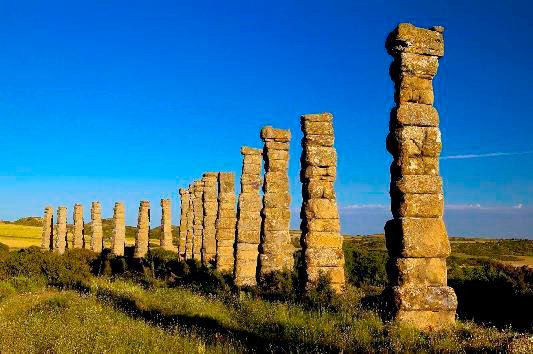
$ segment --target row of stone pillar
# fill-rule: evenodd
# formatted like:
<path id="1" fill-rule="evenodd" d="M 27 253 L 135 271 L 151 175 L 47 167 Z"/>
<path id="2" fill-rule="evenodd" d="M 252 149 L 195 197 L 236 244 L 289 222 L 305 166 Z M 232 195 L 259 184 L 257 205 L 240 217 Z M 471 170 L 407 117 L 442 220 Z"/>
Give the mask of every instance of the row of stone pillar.
<path id="1" fill-rule="evenodd" d="M 295 262 L 294 251 L 290 235 L 290 199 L 288 170 L 289 162 L 290 131 L 278 129 L 267 126 L 261 130 L 260 136 L 264 143 L 263 149 L 241 147 L 242 158 L 241 189 L 236 210 L 234 174 L 226 172 L 204 174 L 202 179 L 194 182 L 186 189 L 180 189 L 181 207 L 179 246 L 178 252 L 185 259 L 196 259 L 207 265 L 212 261 L 216 269 L 232 272 L 237 285 L 255 285 L 258 279 L 273 271 L 292 270 Z M 304 279 L 308 281 L 316 280 L 320 274 L 329 275 L 335 289 L 340 290 L 344 284 L 344 260 L 337 205 L 333 186 L 336 175 L 336 154 L 334 145 L 332 114 L 325 113 L 302 116 L 303 150 L 301 161 L 303 189 L 302 220 L 302 232 L 301 241 L 304 257 Z M 216 245 L 214 262 L 209 251 L 214 239 Z M 262 165 L 264 161 L 264 181 L 262 177 Z M 262 185 L 263 199 L 259 192 Z M 196 252 L 200 248 L 206 252 Z"/>
<path id="2" fill-rule="evenodd" d="M 104 247 L 101 207 L 99 202 L 92 202 L 91 213 L 91 222 L 92 232 L 90 244 L 86 241 L 84 232 L 83 209 L 82 204 L 75 204 L 73 216 L 73 229 L 72 248 L 86 248 L 96 252 L 101 252 Z M 60 205 L 57 209 L 56 227 L 54 229 L 54 212 L 52 207 L 45 207 L 41 243 L 41 248 L 45 250 L 52 250 L 61 254 L 68 248 L 67 231 L 67 208 Z M 139 207 L 137 235 L 136 233 L 134 257 L 141 258 L 147 254 L 149 246 L 150 216 L 150 201 L 141 201 Z M 113 218 L 113 228 L 111 242 L 112 253 L 118 256 L 124 256 L 126 234 L 123 203 L 117 202 L 114 207 Z M 174 250 L 171 217 L 171 200 L 162 198 L 161 203 L 162 210 L 160 246 L 168 250 Z"/>

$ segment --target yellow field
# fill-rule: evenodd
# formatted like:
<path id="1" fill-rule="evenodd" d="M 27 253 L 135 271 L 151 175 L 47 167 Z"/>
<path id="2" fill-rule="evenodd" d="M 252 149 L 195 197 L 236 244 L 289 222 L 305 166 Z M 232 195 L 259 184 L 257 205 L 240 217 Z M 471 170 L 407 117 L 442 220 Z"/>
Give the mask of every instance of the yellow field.
<path id="1" fill-rule="evenodd" d="M 0 242 L 5 244 L 14 249 L 23 248 L 33 246 L 40 246 L 41 231 L 42 231 L 41 227 L 35 226 L 26 226 L 22 225 L 8 224 L 0 223 Z"/>

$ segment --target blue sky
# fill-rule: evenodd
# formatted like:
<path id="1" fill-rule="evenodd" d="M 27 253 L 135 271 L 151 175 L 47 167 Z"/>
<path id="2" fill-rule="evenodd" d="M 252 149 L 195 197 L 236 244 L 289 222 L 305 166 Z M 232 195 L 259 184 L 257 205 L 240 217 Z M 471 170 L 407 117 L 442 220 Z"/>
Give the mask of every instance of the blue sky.
<path id="1" fill-rule="evenodd" d="M 526 2 L 476 1 L 427 2 L 283 1 L 56 1 L 0 1 L 0 102 L 2 162 L 0 166 L 0 218 L 9 220 L 28 215 L 40 215 L 47 204 L 70 206 L 79 201 L 88 209 L 92 199 L 102 201 L 104 217 L 111 215 L 114 201 L 125 201 L 127 223 L 135 224 L 139 199 L 152 200 L 154 227 L 160 223 L 159 198 L 172 197 L 174 204 L 174 223 L 178 223 L 178 188 L 186 186 L 205 171 L 236 171 L 239 177 L 242 145 L 261 147 L 260 128 L 266 125 L 292 130 L 290 175 L 295 227 L 301 198 L 298 178 L 301 135 L 298 118 L 302 113 L 333 112 L 339 161 L 336 188 L 344 232 L 360 234 L 381 232 L 385 221 L 390 218 L 388 189 L 390 156 L 385 149 L 389 112 L 393 104 L 393 85 L 387 73 L 391 58 L 384 49 L 385 36 L 401 21 L 423 26 L 444 25 L 445 51 L 434 85 L 443 138 L 442 156 L 460 156 L 441 160 L 441 174 L 444 179 L 446 207 L 445 216 L 450 235 L 494 237 L 533 237 L 533 166 L 532 68 L 533 46 L 529 25 L 532 6 Z"/>

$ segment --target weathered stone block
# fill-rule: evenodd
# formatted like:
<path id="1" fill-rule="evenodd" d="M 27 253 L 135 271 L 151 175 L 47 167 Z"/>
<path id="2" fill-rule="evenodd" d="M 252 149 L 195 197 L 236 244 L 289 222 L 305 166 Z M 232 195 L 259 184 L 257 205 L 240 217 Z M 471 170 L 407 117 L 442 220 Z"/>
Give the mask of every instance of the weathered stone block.
<path id="1" fill-rule="evenodd" d="M 266 156 L 265 160 L 265 164 L 269 164 L 274 160 L 279 160 L 288 161 L 289 159 L 289 154 L 288 150 L 269 150 Z"/>
<path id="2" fill-rule="evenodd" d="M 285 245 L 284 247 L 292 250 L 292 246 L 290 243 L 290 234 L 288 230 L 264 230 L 262 235 L 263 239 L 263 244 L 262 242 L 261 248 L 266 251 L 270 251 L 274 252 L 280 248 L 280 245 Z"/>
<path id="3" fill-rule="evenodd" d="M 288 208 L 290 205 L 290 194 L 286 191 L 282 192 L 273 192 L 265 193 L 263 198 L 264 208 Z"/>
<path id="4" fill-rule="evenodd" d="M 263 224 L 263 228 L 264 232 L 269 231 L 278 231 L 289 230 L 290 218 L 285 218 L 287 219 L 264 219 Z"/>
<path id="5" fill-rule="evenodd" d="M 336 167 L 334 166 L 323 167 L 317 166 L 306 166 L 304 169 L 303 167 L 301 173 L 301 178 L 302 182 L 308 180 L 312 178 L 318 178 L 324 180 L 335 181 L 336 175 Z M 330 177 L 330 179 L 323 178 L 325 177 Z"/>
<path id="6" fill-rule="evenodd" d="M 262 172 L 262 166 L 260 165 L 248 164 L 244 164 L 242 168 L 242 174 L 251 174 L 259 176 Z M 257 180 L 257 176 L 255 179 Z"/>
<path id="7" fill-rule="evenodd" d="M 284 142 L 274 141 L 267 140 L 265 143 L 265 147 L 267 148 L 267 151 L 278 150 L 286 150 L 288 151 L 290 147 L 290 145 L 288 142 Z"/>
<path id="8" fill-rule="evenodd" d="M 436 75 L 438 68 L 438 57 L 434 56 L 421 55 L 410 53 L 403 53 L 394 61 L 396 62 L 392 64 L 397 66 L 402 75 L 414 76 L 427 79 L 432 79 Z"/>
<path id="9" fill-rule="evenodd" d="M 242 146 L 241 149 L 241 154 L 244 155 L 252 155 L 259 156 L 260 159 L 261 157 L 262 159 L 263 149 L 253 148 L 245 146 Z"/>
<path id="10" fill-rule="evenodd" d="M 326 247 L 323 245 L 315 245 L 313 248 L 309 247 L 305 249 L 305 262 L 308 267 L 333 267 L 335 266 L 340 267 L 344 267 L 344 255 L 342 247 Z"/>
<path id="11" fill-rule="evenodd" d="M 285 208 L 263 208 L 261 211 L 261 215 L 265 218 L 282 219 L 290 219 L 290 210 Z"/>
<path id="12" fill-rule="evenodd" d="M 392 176 L 408 175 L 430 175 L 437 176 L 439 173 L 439 157 L 425 157 L 419 156 L 411 157 L 403 156 L 400 158 L 396 159 L 392 162 L 390 170 Z"/>
<path id="13" fill-rule="evenodd" d="M 412 193 L 419 194 L 428 193 L 437 194 L 442 193 L 442 179 L 440 176 L 428 175 L 405 175 L 396 180 L 391 181 L 390 188 L 390 193 Z"/>
<path id="14" fill-rule="evenodd" d="M 404 287 L 394 286 L 392 289 L 392 300 L 395 306 L 399 310 L 418 311 L 422 310 L 439 311 L 454 311 L 457 307 L 457 298 L 452 288 L 444 286 L 432 286 Z"/>
<path id="15" fill-rule="evenodd" d="M 305 163 L 311 166 L 318 166 L 323 167 L 336 166 L 337 162 L 337 156 L 335 148 L 331 147 L 326 147 L 310 145 L 304 148 L 303 157 Z"/>
<path id="16" fill-rule="evenodd" d="M 259 224 L 259 229 L 249 229 L 239 228 L 238 232 L 237 239 L 239 243 L 255 243 L 256 245 L 256 250 L 257 248 L 257 244 L 259 244 L 260 240 L 260 226 Z"/>
<path id="17" fill-rule="evenodd" d="M 406 217 L 416 217 L 433 218 L 442 217 L 443 214 L 444 202 L 443 194 L 414 194 L 406 193 L 408 194 L 399 193 L 401 194 L 391 196 L 391 209 L 392 213 L 395 218 Z"/>
<path id="18" fill-rule="evenodd" d="M 306 114 L 301 116 L 300 120 L 302 121 L 300 122 L 332 122 L 333 118 L 333 114 L 326 112 L 322 113 L 312 114 Z"/>
<path id="19" fill-rule="evenodd" d="M 398 81 L 395 96 L 398 105 L 405 102 L 411 102 L 429 105 L 433 105 L 434 99 L 432 80 L 422 78 L 414 76 L 402 75 Z"/>
<path id="20" fill-rule="evenodd" d="M 410 157 L 415 156 L 438 157 L 441 151 L 442 145 L 440 130 L 436 127 L 425 127 L 405 126 L 396 129 L 390 132 L 387 138 L 387 150 L 394 156 Z"/>
<path id="21" fill-rule="evenodd" d="M 312 220 L 307 220 L 303 226 L 304 230 L 312 231 L 325 232 L 340 232 L 340 224 L 338 219 L 310 219 Z M 304 222 L 301 223 L 304 224 Z"/>
<path id="22" fill-rule="evenodd" d="M 329 147 L 333 146 L 335 140 L 333 135 L 306 135 L 302 140 L 302 144 L 301 142 L 302 147 L 309 145 L 325 146 Z"/>
<path id="23" fill-rule="evenodd" d="M 331 280 L 331 285 L 335 290 L 339 291 L 344 286 L 345 280 L 344 267 L 311 267 L 313 268 L 308 268 L 307 273 L 308 278 L 310 282 L 317 280 L 321 274 L 329 276 Z"/>
<path id="24" fill-rule="evenodd" d="M 442 27 L 435 27 L 431 29 L 425 29 L 419 28 L 407 23 L 401 23 L 388 37 L 386 43 L 386 48 L 392 56 L 396 56 L 402 53 L 413 53 L 417 54 L 442 57 L 444 54 L 444 47 L 442 31 L 443 31 Z"/>
<path id="25" fill-rule="evenodd" d="M 303 207 L 304 215 L 307 220 L 315 219 L 338 219 L 339 217 L 336 201 L 328 199 L 311 199 L 304 202 Z"/>
<path id="26" fill-rule="evenodd" d="M 304 233 L 303 238 L 304 244 L 311 248 L 318 246 L 328 248 L 336 247 L 337 248 L 342 249 L 343 239 L 339 232 L 324 232 L 310 231 Z"/>
<path id="27" fill-rule="evenodd" d="M 438 311 L 424 310 L 419 311 L 399 310 L 396 314 L 396 320 L 397 320 L 407 325 L 421 330 L 432 331 L 437 331 L 449 328 L 455 326 L 455 310 L 442 310 Z"/>
<path id="28" fill-rule="evenodd" d="M 311 135 L 322 135 L 333 136 L 334 134 L 332 121 L 314 121 L 304 120 L 302 123 L 302 130 L 306 136 Z"/>
<path id="29" fill-rule="evenodd" d="M 399 105 L 399 107 L 393 108 L 391 112 L 391 122 L 400 125 L 438 127 L 439 123 L 439 116 L 437 111 L 434 107 L 430 105 L 406 102 Z"/>
<path id="30" fill-rule="evenodd" d="M 281 172 L 286 174 L 288 170 L 288 167 L 289 163 L 287 159 L 285 160 L 269 160 L 265 161 L 265 171 L 274 172 Z"/>
<path id="31" fill-rule="evenodd" d="M 387 246 L 390 255 L 394 257 L 430 257 L 443 258 L 449 256 L 450 252 L 450 246 L 445 226 L 442 218 L 416 218 L 409 217 L 390 220 L 385 224 L 385 234 Z"/>
<path id="32" fill-rule="evenodd" d="M 221 229 L 234 229 L 236 224 L 236 218 L 217 218 L 216 223 L 216 228 L 220 230 Z"/>
<path id="33" fill-rule="evenodd" d="M 393 258 L 388 260 L 387 269 L 391 281 L 391 285 L 396 286 L 422 287 L 425 286 L 447 286 L 447 277 L 446 258 Z"/>
<path id="34" fill-rule="evenodd" d="M 290 141 L 291 137 L 290 131 L 288 130 L 275 129 L 270 126 L 266 126 L 261 129 L 260 139 L 264 140 L 269 139 L 273 139 L 279 141 Z"/>
<path id="35" fill-rule="evenodd" d="M 303 184 L 302 187 L 302 191 L 305 199 L 321 198 L 330 199 L 336 199 L 334 187 L 334 183 L 332 181 L 312 180 L 311 181 Z"/>

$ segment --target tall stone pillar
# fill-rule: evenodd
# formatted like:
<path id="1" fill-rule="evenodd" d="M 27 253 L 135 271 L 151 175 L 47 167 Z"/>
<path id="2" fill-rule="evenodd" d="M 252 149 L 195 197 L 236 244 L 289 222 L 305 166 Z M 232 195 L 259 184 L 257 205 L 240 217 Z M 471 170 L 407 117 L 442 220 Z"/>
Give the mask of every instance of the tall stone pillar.
<path id="1" fill-rule="evenodd" d="M 238 199 L 236 249 L 234 276 L 236 285 L 240 286 L 247 285 L 252 286 L 256 284 L 258 257 L 258 247 L 260 242 L 261 226 L 261 214 L 262 203 L 260 193 L 262 179 L 261 175 L 262 171 L 262 149 L 256 149 L 248 147 L 241 147 L 241 153 L 243 156 L 243 161 L 241 177 L 241 191 Z"/>
<path id="2" fill-rule="evenodd" d="M 217 192 L 218 173 L 212 172 L 208 172 L 203 174 L 202 180 L 204 184 L 203 197 L 203 231 L 202 256 L 202 263 L 207 265 L 215 261 L 216 251 L 216 238 L 215 240 L 216 232 L 215 225 L 218 211 Z"/>
<path id="3" fill-rule="evenodd" d="M 113 254 L 117 256 L 124 256 L 125 240 L 125 228 L 124 209 L 124 205 L 120 202 L 116 202 L 114 208 L 114 212 L 113 219 L 114 225 L 111 246 Z"/>
<path id="4" fill-rule="evenodd" d="M 185 259 L 193 259 L 193 251 L 194 229 L 194 211 L 195 191 L 195 187 L 193 182 L 189 187 L 189 203 L 187 218 L 187 231 L 186 235 L 185 254 Z"/>
<path id="5" fill-rule="evenodd" d="M 294 248 L 290 241 L 289 227 L 290 221 L 290 197 L 288 172 L 290 131 L 277 129 L 268 126 L 261 129 L 261 139 L 265 142 L 263 154 L 265 165 L 265 178 L 263 188 L 264 195 L 263 200 L 261 241 L 259 249 L 259 277 L 271 272 L 285 269 L 292 270 L 294 264 L 293 257 Z"/>
<path id="6" fill-rule="evenodd" d="M 91 246 L 91 250 L 98 253 L 102 251 L 103 247 L 103 232 L 101 214 L 101 208 L 99 202 L 95 201 L 96 202 L 92 202 L 91 211 L 91 221 L 92 229 Z"/>
<path id="7" fill-rule="evenodd" d="M 336 175 L 337 155 L 334 146 L 333 116 L 329 113 L 309 114 L 301 116 L 301 127 L 304 135 L 302 141 L 301 174 L 302 189 L 301 228 L 302 232 L 301 243 L 304 256 L 303 262 L 305 268 L 304 277 L 305 281 L 316 281 L 321 273 L 330 277 L 332 286 L 339 292 L 342 288 L 345 281 L 344 268 L 343 239 L 340 233 L 339 217 L 334 186 Z"/>
<path id="8" fill-rule="evenodd" d="M 396 106 L 390 114 L 390 130 L 387 140 L 387 148 L 394 158 L 391 167 L 391 210 L 394 218 L 386 223 L 385 233 L 390 262 L 388 268 L 390 285 L 386 292 L 390 306 L 390 311 L 396 319 L 421 329 L 440 329 L 454 324 L 457 299 L 452 288 L 447 287 L 446 258 L 450 253 L 450 247 L 443 219 L 443 199 L 442 180 L 439 174 L 439 157 L 441 149 L 441 137 L 438 114 L 433 105 L 434 98 L 432 80 L 438 69 L 438 60 L 444 53 L 442 27 L 427 29 L 418 28 L 408 24 L 400 24 L 387 38 L 386 46 L 389 53 L 394 59 L 390 69 L 391 78 L 395 83 L 395 96 Z"/>
<path id="9" fill-rule="evenodd" d="M 178 251 L 181 259 L 185 259 L 185 254 L 187 235 L 188 226 L 189 202 L 189 190 L 185 188 L 179 188 L 180 200 L 180 224 L 179 228 Z"/>
<path id="10" fill-rule="evenodd" d="M 139 206 L 137 232 L 135 243 L 134 258 L 141 258 L 145 257 L 148 251 L 149 245 L 150 218 L 150 201 L 141 201 Z"/>
<path id="11" fill-rule="evenodd" d="M 172 230 L 172 224 L 171 203 L 171 199 L 162 199 L 160 204 L 162 208 L 161 225 L 162 230 L 160 238 L 160 245 L 163 249 L 170 250 L 174 250 Z"/>
<path id="12" fill-rule="evenodd" d="M 236 210 L 235 181 L 235 176 L 233 172 L 220 172 L 218 180 L 218 211 L 216 223 L 216 269 L 220 271 L 226 271 L 233 272 L 234 262 L 234 248 L 236 233 Z"/>
<path id="13" fill-rule="evenodd" d="M 201 252 L 203 232 L 203 190 L 204 186 L 202 181 L 194 181 L 194 200 L 193 204 L 194 212 L 194 218 L 192 250 L 192 258 L 201 261 Z"/>
<path id="14" fill-rule="evenodd" d="M 72 242 L 73 248 L 82 248 L 84 245 L 84 236 L 83 231 L 84 233 L 83 212 L 83 208 L 81 204 L 75 204 L 73 214 L 73 238 Z"/>
<path id="15" fill-rule="evenodd" d="M 41 243 L 41 248 L 44 250 L 49 250 L 53 249 L 53 215 L 54 211 L 52 207 L 46 207 L 44 212 Z"/>
<path id="16" fill-rule="evenodd" d="M 57 228 L 54 251 L 62 255 L 65 251 L 67 240 L 67 208 L 60 206 L 57 210 Z"/>

